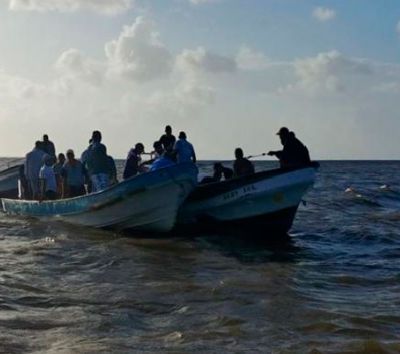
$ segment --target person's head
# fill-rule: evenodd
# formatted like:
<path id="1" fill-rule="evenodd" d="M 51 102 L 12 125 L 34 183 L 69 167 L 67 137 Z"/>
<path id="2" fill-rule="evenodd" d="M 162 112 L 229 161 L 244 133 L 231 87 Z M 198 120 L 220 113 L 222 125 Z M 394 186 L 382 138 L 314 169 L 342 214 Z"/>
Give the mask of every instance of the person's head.
<path id="1" fill-rule="evenodd" d="M 218 163 L 214 163 L 214 172 L 221 173 L 222 173 L 223 169 L 223 165 L 221 163 L 217 162 Z"/>
<path id="2" fill-rule="evenodd" d="M 64 164 L 64 163 L 66 159 L 65 155 L 63 153 L 59 153 L 58 156 L 58 161 L 60 164 Z"/>
<path id="3" fill-rule="evenodd" d="M 155 152 L 160 155 L 163 154 L 164 150 L 161 142 L 160 141 L 156 141 L 155 143 L 154 141 L 153 147 Z"/>
<path id="4" fill-rule="evenodd" d="M 242 159 L 244 156 L 243 150 L 240 148 L 236 148 L 235 151 L 235 158 L 238 159 Z"/>
<path id="5" fill-rule="evenodd" d="M 165 128 L 165 132 L 167 135 L 171 135 L 172 133 L 172 129 L 170 125 L 167 125 Z"/>
<path id="6" fill-rule="evenodd" d="M 46 154 L 43 157 L 44 164 L 48 166 L 52 166 L 54 163 L 54 157 L 50 155 Z"/>
<path id="7" fill-rule="evenodd" d="M 93 131 L 92 136 L 92 141 L 95 143 L 100 143 L 102 139 L 102 136 L 100 131 L 96 130 L 97 131 Z"/>
<path id="8" fill-rule="evenodd" d="M 135 146 L 135 150 L 137 154 L 142 154 L 144 151 L 144 145 L 141 143 L 137 143 Z"/>
<path id="9" fill-rule="evenodd" d="M 90 146 L 93 142 L 93 139 L 91 137 L 89 140 L 89 144 Z"/>
<path id="10" fill-rule="evenodd" d="M 36 141 L 35 144 L 35 148 L 38 149 L 42 149 L 43 145 L 42 147 L 42 142 L 40 141 Z"/>
<path id="11" fill-rule="evenodd" d="M 179 134 L 179 139 L 186 139 L 187 137 L 185 132 L 181 131 Z"/>
<path id="12" fill-rule="evenodd" d="M 74 152 L 72 149 L 68 149 L 70 150 L 67 150 L 66 154 L 68 161 L 70 161 L 74 160 L 75 157 Z"/>
<path id="13" fill-rule="evenodd" d="M 283 127 L 278 131 L 277 135 L 279 135 L 282 145 L 285 145 L 289 137 L 290 133 L 289 129 L 287 127 Z"/>
<path id="14" fill-rule="evenodd" d="M 44 142 L 48 142 L 49 140 L 49 138 L 47 134 L 44 134 L 43 136 L 43 140 Z"/>

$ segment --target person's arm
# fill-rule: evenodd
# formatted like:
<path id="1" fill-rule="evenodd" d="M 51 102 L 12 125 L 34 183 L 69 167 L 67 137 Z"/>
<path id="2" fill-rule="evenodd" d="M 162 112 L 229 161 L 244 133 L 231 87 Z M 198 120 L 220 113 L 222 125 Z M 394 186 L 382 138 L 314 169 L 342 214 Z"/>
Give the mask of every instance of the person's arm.
<path id="1" fill-rule="evenodd" d="M 192 147 L 192 159 L 193 163 L 197 163 L 195 162 L 197 161 L 195 152 L 193 146 Z"/>
<path id="2" fill-rule="evenodd" d="M 43 169 L 39 173 L 39 201 L 42 201 L 44 198 L 45 194 L 46 182 Z"/>

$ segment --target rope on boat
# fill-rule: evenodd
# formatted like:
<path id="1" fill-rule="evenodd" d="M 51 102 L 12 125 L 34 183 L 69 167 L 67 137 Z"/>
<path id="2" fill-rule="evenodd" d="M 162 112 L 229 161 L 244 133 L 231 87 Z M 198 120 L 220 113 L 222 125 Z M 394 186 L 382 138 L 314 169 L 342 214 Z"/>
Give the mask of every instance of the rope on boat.
<path id="1" fill-rule="evenodd" d="M 255 158 L 265 156 L 268 154 L 266 153 L 260 153 L 262 154 L 252 155 L 247 156 L 247 159 Z"/>

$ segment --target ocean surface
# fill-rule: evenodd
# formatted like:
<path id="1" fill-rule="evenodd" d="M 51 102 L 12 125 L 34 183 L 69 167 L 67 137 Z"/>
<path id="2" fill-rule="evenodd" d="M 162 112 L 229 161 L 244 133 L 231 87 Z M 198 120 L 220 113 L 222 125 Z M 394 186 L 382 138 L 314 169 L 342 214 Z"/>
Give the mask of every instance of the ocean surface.
<path id="1" fill-rule="evenodd" d="M 301 205 L 289 237 L 278 240 L 272 234 L 264 233 L 265 242 L 248 240 L 248 235 L 231 235 L 213 234 L 169 236 L 165 238 L 142 238 L 56 223 L 49 223 L 0 215 L 0 353 L 125 353 L 129 352 L 208 353 L 379 353 L 400 353 L 400 162 L 347 162 L 322 162 L 316 185 L 305 197 L 306 205 Z M 204 162 L 199 165 L 203 175 L 210 171 L 212 163 Z M 256 162 L 258 170 L 276 166 L 269 162 Z"/>

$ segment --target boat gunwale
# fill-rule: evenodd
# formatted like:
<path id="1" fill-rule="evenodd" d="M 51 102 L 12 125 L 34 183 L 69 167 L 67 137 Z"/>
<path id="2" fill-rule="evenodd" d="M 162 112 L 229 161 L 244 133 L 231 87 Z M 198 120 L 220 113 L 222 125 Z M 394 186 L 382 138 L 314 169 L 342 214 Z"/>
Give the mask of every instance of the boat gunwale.
<path id="1" fill-rule="evenodd" d="M 35 217 L 57 216 L 55 215 L 69 216 L 101 209 L 118 201 L 142 192 L 172 183 L 173 184 L 178 184 L 180 179 L 176 174 L 175 170 L 179 170 L 186 165 L 187 170 L 182 174 L 191 175 L 194 169 L 191 164 L 183 164 L 178 164 L 135 176 L 120 182 L 101 191 L 71 198 L 39 201 L 35 200 L 24 200 L 5 198 L 1 198 L 2 208 L 6 213 L 12 213 L 19 214 L 20 212 L 7 211 L 4 204 L 15 205 L 41 206 L 41 209 L 49 205 L 59 206 L 64 205 L 73 205 L 80 200 L 86 200 L 86 204 L 80 209 L 57 213 L 50 213 L 46 215 L 41 212 L 37 213 L 29 213 L 25 212 L 22 214 L 29 214 Z M 144 185 L 145 179 L 152 176 L 155 178 L 163 178 L 160 180 L 154 180 L 148 185 Z M 136 187 L 129 188 L 131 183 L 133 185 L 139 180 L 141 184 Z M 157 174 L 165 171 L 169 178 Z M 96 199 L 100 199 L 103 197 L 105 198 L 97 201 Z M 117 193 L 113 194 L 116 189 Z"/>
<path id="2" fill-rule="evenodd" d="M 219 195 L 244 186 L 264 180 L 283 175 L 293 172 L 311 168 L 315 170 L 319 168 L 319 162 L 313 162 L 308 165 L 299 166 L 295 167 L 281 168 L 260 171 L 252 174 L 239 177 L 235 177 L 231 179 L 222 181 L 202 184 L 199 184 L 193 192 L 189 196 L 185 202 L 196 202 L 215 197 Z"/>

